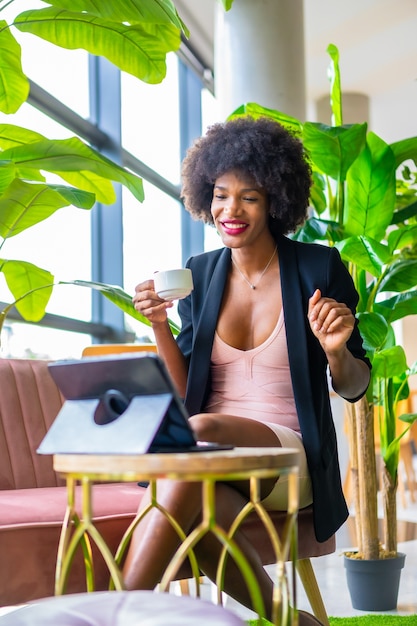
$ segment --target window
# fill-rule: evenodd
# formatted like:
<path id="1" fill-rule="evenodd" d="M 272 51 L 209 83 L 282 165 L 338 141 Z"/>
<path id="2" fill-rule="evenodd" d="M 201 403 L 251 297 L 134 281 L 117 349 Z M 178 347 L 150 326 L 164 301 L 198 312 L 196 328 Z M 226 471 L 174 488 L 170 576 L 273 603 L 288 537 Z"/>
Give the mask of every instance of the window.
<path id="1" fill-rule="evenodd" d="M 173 269 L 182 265 L 181 256 L 181 234 L 180 203 L 145 181 L 145 200 L 143 204 L 137 204 L 129 193 L 124 193 L 123 201 L 124 253 L 124 280 L 125 290 L 133 295 L 137 284 L 151 277 L 154 271 L 165 269 Z M 140 336 L 147 336 L 153 338 L 151 330 L 127 315 L 126 324 Z M 174 310 L 169 310 L 169 317 L 178 321 Z"/>
<path id="2" fill-rule="evenodd" d="M 138 80 L 129 74 L 123 73 L 121 78 L 122 138 L 122 144 L 125 149 L 142 161 L 149 167 L 174 184 L 179 185 L 180 145 L 178 75 L 178 57 L 172 53 L 167 56 L 167 73 L 163 83 L 151 85 Z"/>

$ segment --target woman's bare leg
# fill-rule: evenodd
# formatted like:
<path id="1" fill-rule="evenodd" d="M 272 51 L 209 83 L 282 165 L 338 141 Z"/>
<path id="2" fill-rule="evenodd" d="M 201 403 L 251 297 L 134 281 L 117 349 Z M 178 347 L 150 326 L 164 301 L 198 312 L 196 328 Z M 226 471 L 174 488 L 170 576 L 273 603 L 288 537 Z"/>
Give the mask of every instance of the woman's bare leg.
<path id="1" fill-rule="evenodd" d="M 154 589 L 161 579 L 166 568 L 180 543 L 179 537 L 167 519 L 156 509 L 151 509 L 139 523 L 133 534 L 123 569 L 124 581 L 127 589 Z M 187 535 L 201 515 L 201 484 L 168 480 L 157 481 L 157 495 L 158 503 L 165 507 L 179 524 Z M 148 488 L 141 501 L 139 512 L 143 510 L 150 502 L 150 489 Z"/>
<path id="2" fill-rule="evenodd" d="M 270 447 L 281 446 L 280 442 L 275 432 L 265 424 L 259 421 L 253 419 L 215 413 L 200 413 L 190 417 L 189 422 L 198 440 L 202 440 L 214 442 L 231 444 L 237 447 Z"/>

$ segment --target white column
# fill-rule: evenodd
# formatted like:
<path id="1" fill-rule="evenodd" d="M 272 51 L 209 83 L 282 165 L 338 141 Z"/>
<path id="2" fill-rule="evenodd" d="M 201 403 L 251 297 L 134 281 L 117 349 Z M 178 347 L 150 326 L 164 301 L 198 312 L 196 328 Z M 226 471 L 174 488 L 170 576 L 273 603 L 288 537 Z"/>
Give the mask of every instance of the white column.
<path id="1" fill-rule="evenodd" d="M 305 68 L 303 12 L 303 0 L 235 0 L 230 11 L 225 12 L 219 2 L 216 8 L 215 29 L 215 88 L 220 107 L 220 113 L 225 117 L 241 104 L 248 102 L 256 102 L 264 106 L 282 111 L 301 120 L 305 120 Z"/>

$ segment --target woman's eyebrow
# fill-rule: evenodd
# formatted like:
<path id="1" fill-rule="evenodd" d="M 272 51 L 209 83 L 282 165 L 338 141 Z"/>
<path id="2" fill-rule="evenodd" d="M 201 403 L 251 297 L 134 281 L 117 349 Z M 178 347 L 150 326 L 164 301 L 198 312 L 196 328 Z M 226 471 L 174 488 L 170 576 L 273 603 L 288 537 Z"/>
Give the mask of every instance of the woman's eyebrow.
<path id="1" fill-rule="evenodd" d="M 255 192 L 260 193 L 261 191 L 261 189 L 257 187 L 248 187 L 250 188 L 245 188 L 238 190 L 242 193 Z M 228 186 L 218 185 L 215 184 L 213 189 L 228 190 Z"/>

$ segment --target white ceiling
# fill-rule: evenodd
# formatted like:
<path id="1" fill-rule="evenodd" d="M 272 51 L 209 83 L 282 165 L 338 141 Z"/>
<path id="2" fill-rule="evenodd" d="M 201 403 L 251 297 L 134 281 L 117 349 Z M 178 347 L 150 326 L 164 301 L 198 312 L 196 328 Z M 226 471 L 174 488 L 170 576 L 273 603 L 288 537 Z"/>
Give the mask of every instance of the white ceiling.
<path id="1" fill-rule="evenodd" d="M 312 102 L 329 93 L 327 74 L 329 58 L 325 50 L 330 42 L 339 48 L 343 91 L 365 93 L 371 98 L 387 98 L 392 93 L 411 95 L 417 103 L 417 0 L 304 0 L 307 100 Z M 214 6 L 220 0 L 174 0 L 175 5 L 191 32 L 190 42 L 196 46 L 205 61 L 212 66 L 213 33 L 214 29 Z"/>

